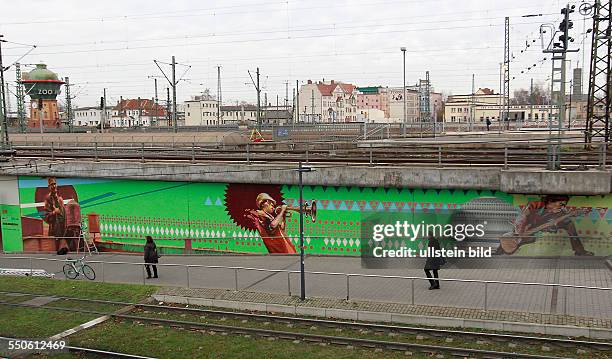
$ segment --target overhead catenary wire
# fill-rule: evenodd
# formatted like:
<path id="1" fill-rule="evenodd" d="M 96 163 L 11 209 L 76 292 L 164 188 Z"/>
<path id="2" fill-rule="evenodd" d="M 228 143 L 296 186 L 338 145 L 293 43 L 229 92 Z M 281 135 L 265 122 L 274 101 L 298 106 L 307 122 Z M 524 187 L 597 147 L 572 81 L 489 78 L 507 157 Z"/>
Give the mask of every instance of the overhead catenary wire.
<path id="1" fill-rule="evenodd" d="M 444 19 L 443 16 L 452 16 L 458 14 L 483 14 L 483 16 L 467 19 L 472 21 L 467 25 L 483 27 L 495 24 L 479 24 L 479 22 L 498 19 L 493 14 L 509 10 L 522 9 L 515 7 L 511 7 L 503 8 L 497 7 L 493 9 L 482 9 L 461 11 L 457 11 L 446 13 L 439 12 L 431 16 L 424 14 L 408 18 L 413 21 L 408 25 L 405 17 L 395 17 L 395 21 L 386 21 L 385 25 L 393 28 L 386 31 L 379 31 L 379 28 L 384 25 L 377 19 L 367 19 L 356 24 L 352 21 L 335 21 L 332 23 L 297 26 L 292 26 L 288 19 L 286 28 L 280 27 L 265 28 L 261 29 L 258 25 L 257 29 L 262 30 L 245 30 L 231 33 L 217 32 L 209 34 L 187 34 L 183 35 L 187 41 L 178 41 L 176 46 L 201 46 L 193 42 L 193 37 L 204 36 L 215 37 L 219 38 L 225 35 L 231 41 L 231 36 L 239 36 L 275 33 L 282 34 L 285 40 L 292 40 L 299 39 L 299 37 L 292 38 L 291 35 L 307 33 L 305 35 L 316 36 L 314 37 L 305 36 L 314 39 L 321 35 L 328 35 L 333 38 L 357 36 L 361 36 L 364 33 L 360 31 L 349 31 L 356 29 L 373 27 L 377 31 L 368 31 L 368 34 L 372 33 L 372 36 L 396 32 L 417 31 L 457 29 L 461 29 L 463 26 L 431 26 L 415 29 L 404 29 L 410 25 L 421 25 L 431 23 L 444 23 L 449 25 L 453 25 L 457 21 L 465 21 L 466 19 Z M 164 39 L 175 39 L 180 40 L 181 36 L 176 36 L 172 34 L 168 36 L 136 38 L 129 38 L 128 40 L 116 39 L 101 39 L 94 44 L 99 48 L 93 50 L 100 50 L 105 51 L 109 44 L 115 41 L 128 44 L 129 49 L 135 48 L 133 44 L 139 42 L 156 41 L 161 40 L 162 46 L 166 45 Z M 253 61 L 253 57 L 245 57 L 239 58 L 233 56 L 229 58 L 218 57 L 215 59 L 209 57 L 204 59 L 190 58 L 184 58 L 184 63 L 194 64 L 200 62 L 216 63 L 239 62 Z M 223 15 L 223 12 L 217 11 L 220 7 L 218 6 L 213 6 L 206 9 L 189 9 L 183 10 L 179 9 L 177 12 L 169 11 L 160 11 L 157 15 L 178 15 L 193 16 L 197 10 L 211 10 L 216 16 Z M 330 7 L 328 3 L 320 6 L 316 4 L 305 4 L 305 6 L 289 6 L 294 4 L 290 4 L 282 2 L 278 4 L 284 5 L 280 11 L 291 13 L 295 13 L 310 8 L 314 9 Z M 234 70 L 228 67 L 228 73 L 225 77 L 228 81 L 228 93 L 243 94 L 247 94 L 249 90 L 236 87 L 232 79 L 239 79 L 240 77 L 232 76 L 232 73 L 241 71 L 241 69 Z M 285 56 L 276 54 L 271 56 L 267 56 L 270 62 L 277 64 L 282 62 L 287 59 L 297 59 L 310 58 L 315 59 L 319 55 L 304 53 L 300 53 L 299 56 Z M 393 79 L 393 76 L 382 76 L 370 75 L 355 73 L 358 75 L 358 79 L 345 78 L 344 80 L 348 82 L 361 81 L 372 81 L 388 79 Z M 294 77 L 305 77 L 301 74 L 295 74 L 289 65 L 285 73 L 277 75 L 271 73 L 270 78 L 278 77 L 284 79 Z M 247 9 L 232 5 L 229 5 L 222 10 L 228 10 L 228 13 L 234 13 L 238 12 L 249 13 L 248 8 L 255 5 L 251 4 L 247 4 Z M 133 94 L 142 94 L 143 87 L 136 83 L 124 84 L 121 88 L 133 90 Z M 123 70 L 125 66 L 148 66 L 144 63 L 133 63 L 129 64 L 116 64 L 117 72 L 125 73 Z M 338 49 L 334 47 L 326 56 L 335 56 L 333 57 L 347 56 L 342 49 Z M 140 12 L 130 20 L 139 21 L 155 15 L 155 10 L 147 15 Z M 344 74 L 334 70 L 326 72 L 324 78 L 330 78 L 344 76 Z M 392 54 L 397 51 L 388 51 L 382 52 L 375 50 L 368 53 L 362 52 L 363 55 L 370 55 L 374 56 L 384 54 Z M 554 14 L 548 12 L 540 6 L 522 7 L 525 8 L 537 8 L 538 12 L 546 16 Z M 72 42 L 64 44 L 50 44 L 48 45 L 69 46 L 87 43 L 85 42 Z M 454 49 L 446 47 L 441 51 L 453 51 L 467 53 L 471 50 Z M 382 4 L 388 4 L 400 2 L 405 3 L 402 1 L 377 1 L 378 7 Z M 193 78 L 207 80 L 210 75 L 204 74 Z M 331 31 L 332 27 L 335 30 L 330 34 L 316 34 L 317 31 Z M 117 20 L 126 19 L 132 15 L 129 14 L 117 16 Z M 482 77 L 493 79 L 494 75 L 487 73 L 483 73 Z M 269 85 L 273 89 L 276 87 L 283 89 L 282 84 L 272 84 Z M 424 53 L 429 50 L 419 49 L 418 47 L 411 51 Z M 89 81 L 87 85 L 95 88 L 97 81 Z M 494 51 L 495 46 L 490 46 L 483 50 Z M 108 17 L 101 16 L 93 21 L 101 21 L 101 19 L 108 19 Z M 453 83 L 455 76 L 450 76 L 449 84 Z M 267 2 L 266 4 L 273 6 L 277 2 Z M 429 21 L 428 17 L 436 18 L 436 21 Z M 422 1 L 412 1 L 417 4 L 425 3 Z M 220 42 L 210 41 L 204 44 L 212 43 L 217 44 Z M 270 9 L 263 8 L 258 10 L 265 11 L 269 11 Z M 258 38 L 253 40 L 240 40 L 243 41 L 258 41 Z M 393 17 L 381 17 L 385 19 L 393 19 Z M 92 67 L 88 65 L 81 65 L 85 68 Z M 130 77 L 122 76 L 124 81 Z M 510 14 L 510 18 L 519 16 Z M 160 48 L 157 44 L 151 48 Z M 277 22 L 271 22 L 272 26 Z M 309 32 L 315 32 L 315 34 L 309 34 Z M 268 39 L 262 39 L 262 41 L 268 41 Z M 83 50 L 84 54 L 89 50 Z M 382 30 L 387 30 L 383 26 Z M 229 42 L 230 47 L 233 42 Z M 96 56 L 91 56 L 92 60 Z M 71 66 L 71 68 L 76 68 L 76 66 Z M 95 68 L 100 68 L 100 66 L 95 66 Z M 48 52 L 40 53 L 42 55 Z M 359 56 L 358 53 L 353 56 Z M 309 78 L 313 76 L 305 76 Z M 372 6 L 373 3 L 367 6 Z M 149 91 L 148 86 L 146 91 Z"/>

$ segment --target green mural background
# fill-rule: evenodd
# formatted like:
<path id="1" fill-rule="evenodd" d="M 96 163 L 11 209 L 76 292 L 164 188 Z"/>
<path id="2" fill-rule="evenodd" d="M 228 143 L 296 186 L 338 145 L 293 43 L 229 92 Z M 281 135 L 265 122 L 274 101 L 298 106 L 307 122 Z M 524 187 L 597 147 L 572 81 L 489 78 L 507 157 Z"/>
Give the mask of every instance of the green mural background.
<path id="1" fill-rule="evenodd" d="M 228 186 L 250 187 L 249 193 L 265 192 L 277 189 L 287 205 L 298 206 L 299 191 L 297 186 L 245 185 L 234 185 L 223 183 L 202 183 L 58 178 L 59 189 L 72 186 L 77 194 L 83 218 L 92 213 L 100 214 L 101 242 L 106 250 L 141 251 L 145 235 L 151 235 L 166 253 L 179 253 L 190 247 L 194 251 L 256 253 L 268 253 L 257 230 L 240 227 L 231 217 L 241 213 L 228 213 L 228 202 L 246 200 L 238 197 L 226 198 Z M 406 220 L 416 223 L 435 217 L 437 223 L 449 223 L 455 213 L 474 201 L 484 198 L 519 209 L 530 201 L 537 201 L 541 196 L 514 195 L 495 191 L 338 187 L 304 186 L 303 199 L 316 201 L 318 209 L 316 223 L 306 220 L 305 231 L 306 253 L 322 255 L 360 255 L 362 244 L 362 222 L 364 215 L 376 212 L 402 213 Z M 608 210 L 612 200 L 612 196 L 577 196 L 570 199 L 568 206 L 591 207 L 590 213 L 573 221 L 581 234 L 595 239 L 587 245 L 599 255 L 606 255 L 612 253 L 609 239 L 612 235 L 612 212 Z M 47 188 L 47 179 L 38 177 L 20 177 L 19 188 L 22 217 L 41 218 L 40 205 L 36 208 L 36 190 L 43 191 Z M 538 242 L 518 249 L 518 255 L 547 255 L 552 244 L 547 241 L 548 234 L 543 234 Z M 286 222 L 286 232 L 297 249 L 298 240 L 298 214 L 294 213 Z M 571 247 L 561 244 L 555 250 L 572 256 Z M 19 247 L 5 240 L 4 247 L 19 251 Z M 251 208 L 255 208 L 254 196 Z"/>

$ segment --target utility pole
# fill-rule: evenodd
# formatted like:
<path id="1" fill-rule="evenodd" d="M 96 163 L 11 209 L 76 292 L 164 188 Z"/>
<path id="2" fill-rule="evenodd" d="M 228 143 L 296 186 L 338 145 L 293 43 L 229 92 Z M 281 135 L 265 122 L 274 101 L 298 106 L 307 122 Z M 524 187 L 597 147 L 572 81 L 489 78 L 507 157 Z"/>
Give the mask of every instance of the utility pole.
<path id="1" fill-rule="evenodd" d="M 285 109 L 288 109 L 289 105 L 288 107 L 289 100 L 288 95 L 288 86 L 289 82 L 287 81 L 285 81 Z"/>
<path id="2" fill-rule="evenodd" d="M 72 133 L 73 131 L 73 116 L 71 102 L 70 88 L 69 77 L 65 77 L 66 99 L 66 109 L 67 117 L 69 132 Z"/>
<path id="3" fill-rule="evenodd" d="M 570 80 L 570 84 L 569 101 L 569 105 L 568 124 L 568 130 L 572 129 L 571 128 L 572 110 L 572 100 L 573 84 L 573 80 Z"/>
<path id="4" fill-rule="evenodd" d="M 423 126 L 424 122 L 431 122 L 431 117 L 430 94 L 430 86 L 429 71 L 426 71 L 426 80 L 419 80 L 419 107 L 420 117 L 419 115 L 420 123 L 420 137 L 423 137 Z"/>
<path id="5" fill-rule="evenodd" d="M 158 93 L 158 89 L 157 78 L 151 75 L 146 77 L 154 80 L 154 98 L 152 99 L 151 112 L 150 116 L 151 120 L 151 125 L 156 124 L 154 125 L 158 125 L 159 109 Z M 153 113 L 153 109 L 156 109 L 154 110 L 154 115 Z"/>
<path id="6" fill-rule="evenodd" d="M 593 20 L 591 46 L 591 54 L 587 111 L 587 128 L 585 132 L 585 143 L 590 144 L 594 138 L 600 138 L 608 147 L 612 136 L 612 122 L 610 118 L 612 114 L 612 61 L 611 57 L 612 47 L 612 0 L 599 0 L 592 4 L 584 3 L 580 5 L 579 11 L 582 16 L 592 15 Z"/>
<path id="7" fill-rule="evenodd" d="M 171 107 L 170 94 L 170 90 L 167 86 L 166 91 L 167 89 L 167 99 L 166 104 L 167 116 L 166 114 L 167 120 L 167 126 L 170 127 L 171 125 Z"/>
<path id="8" fill-rule="evenodd" d="M 503 112 L 503 100 L 502 96 L 503 90 L 503 63 L 499 63 L 500 67 L 499 80 L 499 101 L 498 106 L 499 104 L 498 110 L 499 108 L 498 119 L 498 135 L 502 134 L 501 133 L 502 120 Z"/>
<path id="9" fill-rule="evenodd" d="M 504 76 L 503 97 L 503 111 L 502 116 L 504 121 L 506 121 L 506 126 L 509 130 L 510 122 L 509 114 L 510 110 L 510 99 L 509 101 L 510 93 L 510 30 L 509 17 L 505 17 L 505 33 L 504 40 L 505 38 L 504 53 L 504 63 L 503 72 Z"/>
<path id="10" fill-rule="evenodd" d="M 39 98 L 36 103 L 37 103 L 37 106 L 39 114 L 39 122 L 41 139 L 44 132 L 44 118 L 43 120 L 44 112 L 44 106 L 43 99 L 41 98 Z"/>
<path id="11" fill-rule="evenodd" d="M 266 123 L 268 122 L 268 118 L 267 114 L 268 108 L 269 103 L 268 102 L 267 93 L 268 92 L 264 93 L 264 119 Z"/>
<path id="12" fill-rule="evenodd" d="M 6 93 L 5 91 L 6 98 L 6 113 L 9 114 L 11 113 L 12 108 L 10 98 L 10 94 L 11 92 L 9 86 L 9 82 L 8 82 L 4 85 L 6 85 Z M 7 116 L 8 118 L 8 115 Z"/>
<path id="13" fill-rule="evenodd" d="M 406 125 L 407 127 L 406 118 L 406 110 L 407 112 L 406 105 L 406 47 L 401 47 L 400 50 L 402 51 L 403 55 L 403 134 L 405 137 L 406 133 Z"/>
<path id="14" fill-rule="evenodd" d="M 261 131 L 261 121 L 260 114 L 261 110 L 260 97 L 261 92 L 260 83 L 260 74 L 259 67 L 257 67 L 256 72 L 256 80 L 254 80 L 249 70 L 248 73 L 255 88 L 257 93 L 257 114 L 256 112 L 257 129 L 259 131 Z"/>
<path id="15" fill-rule="evenodd" d="M 470 113 L 470 117 L 469 132 L 472 132 L 474 121 L 475 123 L 475 116 L 474 112 L 475 108 L 475 76 L 476 75 L 472 74 L 472 93 L 471 100 Z"/>
<path id="16" fill-rule="evenodd" d="M 25 95 L 23 86 L 21 82 L 21 66 L 20 62 L 15 64 L 16 72 L 16 86 L 17 108 L 18 117 L 20 132 L 24 133 L 26 128 L 25 117 Z"/>
<path id="17" fill-rule="evenodd" d="M 299 80 L 296 80 L 295 100 L 295 112 L 296 118 L 295 122 L 299 123 Z"/>
<path id="18" fill-rule="evenodd" d="M 575 52 L 579 49 L 569 50 L 569 42 L 575 41 L 569 35 L 569 30 L 573 27 L 573 23 L 569 20 L 570 13 L 574 12 L 575 5 L 570 6 L 568 3 L 565 8 L 561 9 L 561 13 L 564 17 L 559 27 L 559 31 L 555 31 L 553 25 L 546 25 L 553 29 L 551 42 L 543 52 L 552 54 L 551 93 L 551 104 L 556 103 L 558 111 L 557 116 L 557 143 L 554 148 L 551 143 L 552 130 L 553 126 L 552 121 L 552 111 L 554 107 L 551 105 L 551 112 L 549 115 L 549 159 L 548 168 L 552 170 L 557 170 L 560 168 L 559 153 L 561 146 L 561 138 L 565 113 L 566 62 L 567 52 Z M 541 35 L 546 31 L 543 31 L 544 25 L 541 25 Z M 556 35 L 560 32 L 557 43 Z"/>
<path id="19" fill-rule="evenodd" d="M 531 78 L 530 89 L 530 94 L 529 98 L 530 106 L 530 120 L 533 121 L 533 104 L 534 100 L 533 95 L 533 78 Z"/>
<path id="20" fill-rule="evenodd" d="M 256 84 L 257 92 L 257 115 L 256 115 L 258 131 L 261 131 L 261 127 L 260 110 L 260 92 L 261 94 L 260 85 L 260 76 L 259 67 L 257 67 L 256 75 L 257 79 L 257 86 Z"/>
<path id="21" fill-rule="evenodd" d="M 221 125 L 221 107 L 222 103 L 221 76 L 221 71 L 220 73 L 221 66 L 217 66 L 218 83 L 217 86 L 217 125 Z"/>
<path id="22" fill-rule="evenodd" d="M 172 60 L 170 64 L 172 72 L 171 75 L 171 81 L 159 65 L 158 60 L 153 60 L 156 65 L 169 83 L 172 88 L 173 93 L 172 98 L 172 120 L 173 124 L 172 124 L 174 132 L 178 132 L 177 114 L 176 91 L 177 84 L 180 79 L 177 82 L 176 77 L 176 67 L 177 63 L 175 57 L 176 56 L 172 56 Z M 187 70 L 182 74 L 184 75 L 192 66 L 188 66 Z M 169 98 L 168 101 L 169 104 Z"/>
<path id="23" fill-rule="evenodd" d="M 106 121 L 107 116 L 106 111 L 106 88 L 104 88 L 103 91 L 103 100 L 102 117 L 101 132 L 104 133 L 104 125 Z M 110 125 L 109 126 L 110 128 Z"/>
<path id="24" fill-rule="evenodd" d="M 314 107 L 314 90 L 315 89 L 311 90 L 311 121 L 312 123 L 316 122 L 314 120 L 315 113 Z"/>
<path id="25" fill-rule="evenodd" d="M 159 109 L 158 96 L 158 91 L 157 80 L 158 79 L 154 78 L 154 87 L 155 93 L 154 91 L 155 96 L 154 100 L 155 108 L 155 124 L 157 127 L 158 118 L 159 112 L 158 114 Z"/>
<path id="26" fill-rule="evenodd" d="M 1 128 L 3 133 L 2 140 L 2 149 L 7 148 L 9 142 L 7 121 L 6 104 L 5 82 L 4 77 L 4 69 L 2 51 L 2 43 L 7 41 L 3 39 L 3 35 L 0 35 L 0 91 L 1 101 L 0 105 L 2 106 L 0 113 L 2 115 L 2 119 Z"/>
<path id="27" fill-rule="evenodd" d="M 174 132 L 176 133 L 178 132 L 177 117 L 176 91 L 176 65 L 175 56 L 172 56 L 172 64 L 171 62 L 172 70 L 172 90 L 173 88 L 172 108 L 173 112 L 172 113 L 172 117 Z"/>

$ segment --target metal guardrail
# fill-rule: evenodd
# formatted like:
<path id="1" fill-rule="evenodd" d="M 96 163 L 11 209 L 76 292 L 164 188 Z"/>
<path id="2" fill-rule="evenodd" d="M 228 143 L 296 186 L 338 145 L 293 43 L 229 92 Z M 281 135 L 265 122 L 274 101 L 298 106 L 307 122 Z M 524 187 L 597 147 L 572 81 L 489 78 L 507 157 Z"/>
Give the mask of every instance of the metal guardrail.
<path id="1" fill-rule="evenodd" d="M 278 149 L 252 144 L 221 146 L 214 144 L 192 142 L 183 144 L 130 143 L 130 147 L 108 142 L 92 142 L 70 145 L 63 143 L 59 145 L 52 141 L 50 143 L 32 145 L 15 143 L 10 144 L 20 156 L 49 157 L 53 160 L 57 157 L 70 158 L 92 158 L 97 161 L 101 158 L 117 158 L 147 160 L 181 160 L 185 161 L 212 160 L 250 163 L 254 161 L 296 162 L 300 160 L 305 162 L 362 163 L 372 166 L 377 165 L 404 163 L 417 163 L 437 166 L 470 165 L 478 166 L 485 165 L 507 168 L 512 167 L 547 167 L 554 158 L 562 166 L 573 166 L 577 169 L 595 166 L 605 171 L 612 156 L 612 147 L 605 143 L 599 143 L 585 149 L 583 144 L 571 143 L 564 143 L 558 152 L 552 147 L 553 153 L 545 144 L 502 144 L 494 148 L 482 148 L 473 144 L 466 144 L 462 147 L 454 148 L 433 144 L 417 144 L 401 147 L 379 147 L 371 144 L 367 147 L 340 149 L 328 146 L 329 148 L 312 148 L 309 144 L 296 148 Z"/>
<path id="2" fill-rule="evenodd" d="M 487 280 L 473 279 L 437 278 L 440 282 L 459 283 L 469 283 L 482 285 L 484 290 L 483 311 L 494 310 L 489 306 L 488 293 L 490 285 L 514 285 L 536 287 L 564 289 L 575 289 L 585 291 L 593 290 L 598 291 L 612 291 L 611 287 L 605 287 L 551 283 Z M 156 263 L 155 265 L 162 267 L 175 267 L 184 268 L 185 272 L 187 288 L 199 288 L 191 286 L 190 269 L 196 268 L 209 269 L 220 269 L 233 271 L 234 279 L 234 290 L 239 291 L 239 271 L 245 271 L 264 272 L 277 274 L 282 273 L 287 275 L 287 295 L 292 295 L 291 274 L 300 274 L 299 270 L 273 269 L 237 266 L 229 266 L 213 265 Z M 319 275 L 339 277 L 345 278 L 346 287 L 344 299 L 351 300 L 351 278 L 397 279 L 410 282 L 411 305 L 415 305 L 415 281 L 428 281 L 433 278 L 414 276 L 386 275 L 318 271 L 304 271 L 308 275 Z M 140 262 L 107 261 L 91 260 L 85 263 L 101 265 L 101 281 L 106 283 L 105 266 L 112 265 L 142 266 L 142 284 L 146 284 L 145 267 L 146 263 Z M 33 261 L 66 262 L 64 260 L 49 258 L 14 256 L 2 256 L 1 260 L 29 260 L 29 271 L 33 271 Z M 567 316 L 567 295 L 564 295 L 563 309 L 562 314 Z"/>

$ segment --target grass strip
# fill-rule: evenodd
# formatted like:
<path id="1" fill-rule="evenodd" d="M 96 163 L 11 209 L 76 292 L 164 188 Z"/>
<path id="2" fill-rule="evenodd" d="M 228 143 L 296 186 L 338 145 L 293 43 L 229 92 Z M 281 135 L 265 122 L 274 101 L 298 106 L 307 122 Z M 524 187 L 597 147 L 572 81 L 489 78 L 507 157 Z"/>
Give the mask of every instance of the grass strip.
<path id="1" fill-rule="evenodd" d="M 0 305 L 0 335 L 9 337 L 30 338 L 35 338 L 39 339 L 49 337 L 98 317 L 95 315 L 80 313 L 74 313 L 63 311 L 41 308 L 17 307 L 4 305 Z"/>
<path id="2" fill-rule="evenodd" d="M 109 300 L 131 302 L 138 302 L 148 297 L 158 289 L 158 287 L 134 284 L 122 284 L 104 283 L 87 281 L 65 280 L 58 280 L 46 278 L 30 277 L 2 276 L 0 279 L 0 291 L 12 292 L 10 291 L 39 294 L 63 296 L 79 298 Z"/>
<path id="3" fill-rule="evenodd" d="M 256 320 L 246 320 L 230 316 L 226 317 L 221 317 L 214 315 L 202 315 L 183 313 L 173 311 L 155 310 L 143 308 L 139 308 L 129 313 L 138 316 L 183 321 L 188 321 L 207 324 L 213 324 L 291 332 L 333 336 L 339 336 L 364 339 L 391 341 L 429 345 L 435 345 L 483 350 L 510 352 L 518 352 L 528 354 L 543 354 L 557 356 L 574 357 L 577 352 L 577 348 L 568 348 L 543 344 L 518 344 L 510 346 L 508 342 L 502 342 L 486 339 L 480 340 L 465 340 L 465 338 L 450 335 L 446 336 L 436 336 L 424 334 L 378 332 L 370 330 L 362 330 L 341 328 L 333 328 L 322 326 L 315 326 L 303 324 L 288 324 L 271 321 L 267 322 Z M 609 353 L 597 350 L 582 348 L 590 358 L 609 358 Z M 544 352 L 542 346 L 549 347 L 549 351 Z"/>
<path id="4" fill-rule="evenodd" d="M 225 335 L 204 331 L 190 331 L 127 321 L 117 321 L 113 320 L 77 334 L 71 338 L 71 344 L 76 345 L 133 354 L 144 355 L 160 358 L 226 358 L 241 359 L 264 358 L 293 359 L 297 358 L 312 359 L 370 359 L 376 357 L 383 357 L 382 354 L 373 349 L 349 348 L 345 346 L 323 345 L 299 341 L 277 340 L 270 340 L 263 338 L 234 335 Z M 407 358 L 403 351 L 385 351 L 384 358 Z M 415 352 L 411 358 L 430 358 L 430 356 Z"/>

